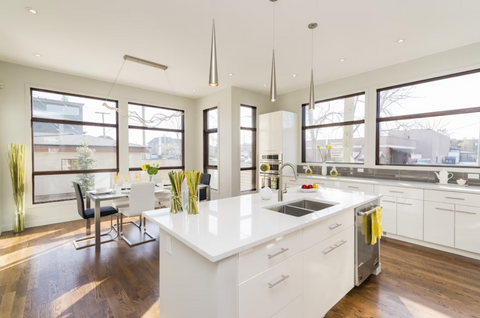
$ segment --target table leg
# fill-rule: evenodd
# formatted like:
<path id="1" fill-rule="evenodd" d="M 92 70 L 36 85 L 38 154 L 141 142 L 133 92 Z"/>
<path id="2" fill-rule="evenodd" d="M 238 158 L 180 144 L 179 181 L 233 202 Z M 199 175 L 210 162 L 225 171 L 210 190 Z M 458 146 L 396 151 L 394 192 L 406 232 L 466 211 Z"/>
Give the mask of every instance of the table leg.
<path id="1" fill-rule="evenodd" d="M 209 185 L 206 190 L 206 200 L 209 201 L 211 200 L 211 189 Z"/>
<path id="2" fill-rule="evenodd" d="M 88 219 L 86 221 L 86 234 L 87 236 L 91 235 L 91 221 L 92 220 Z M 87 195 L 86 198 L 86 209 L 90 209 L 91 207 L 91 201 L 89 197 Z"/>
<path id="3" fill-rule="evenodd" d="M 100 224 L 101 226 L 100 220 L 101 222 L 100 211 L 100 202 L 99 200 L 95 200 L 94 218 L 95 224 L 95 250 L 96 252 L 100 252 L 101 248 L 101 231 Z"/>

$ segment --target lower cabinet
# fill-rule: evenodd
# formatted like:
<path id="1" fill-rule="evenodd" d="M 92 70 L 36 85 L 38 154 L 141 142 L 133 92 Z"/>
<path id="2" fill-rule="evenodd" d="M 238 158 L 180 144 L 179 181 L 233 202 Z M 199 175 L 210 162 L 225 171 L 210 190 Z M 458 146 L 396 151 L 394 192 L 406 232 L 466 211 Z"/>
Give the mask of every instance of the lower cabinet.
<path id="1" fill-rule="evenodd" d="M 333 236 L 311 247 L 303 252 L 303 317 L 322 317 L 342 298 L 354 287 L 354 227 L 352 226 Z"/>
<path id="2" fill-rule="evenodd" d="M 452 204 L 424 201 L 424 240 L 429 242 L 451 247 L 454 247 L 455 231 L 455 218 L 454 205 Z"/>
<path id="3" fill-rule="evenodd" d="M 456 248 L 476 253 L 480 253 L 480 208 L 476 207 L 469 206 L 455 205 L 455 248 Z"/>
<path id="4" fill-rule="evenodd" d="M 383 196 L 380 201 L 382 208 L 382 221 L 383 231 L 393 234 L 397 234 L 397 206 L 395 197 Z"/>
<path id="5" fill-rule="evenodd" d="M 424 219 L 423 212 L 423 200 L 418 200 L 402 198 L 397 198 L 397 234 L 403 236 L 412 238 L 420 240 L 423 240 Z"/>
<path id="6" fill-rule="evenodd" d="M 272 317 L 273 318 L 303 318 L 303 305 L 302 296 L 299 296 L 279 312 Z"/>

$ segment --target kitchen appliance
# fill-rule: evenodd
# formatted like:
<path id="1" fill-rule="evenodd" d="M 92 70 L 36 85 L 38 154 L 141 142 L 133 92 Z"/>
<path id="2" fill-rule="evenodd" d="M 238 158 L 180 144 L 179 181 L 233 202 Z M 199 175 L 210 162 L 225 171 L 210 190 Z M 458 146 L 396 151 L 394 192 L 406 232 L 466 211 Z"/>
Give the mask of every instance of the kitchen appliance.
<path id="1" fill-rule="evenodd" d="M 377 275 L 381 272 L 380 253 L 380 239 L 377 240 L 376 244 L 372 245 L 371 242 L 372 219 L 371 214 L 375 211 L 375 207 L 379 205 L 377 200 L 365 206 L 357 207 L 355 211 L 355 285 L 358 286 L 362 283 L 372 274 Z"/>
<path id="2" fill-rule="evenodd" d="M 280 167 L 282 163 L 282 154 L 261 154 L 260 157 L 260 165 L 265 164 L 269 164 L 270 170 L 265 172 L 259 171 L 260 181 L 260 185 L 263 185 L 263 181 L 265 177 L 265 185 L 272 189 L 279 190 L 279 184 L 278 179 L 280 175 Z"/>

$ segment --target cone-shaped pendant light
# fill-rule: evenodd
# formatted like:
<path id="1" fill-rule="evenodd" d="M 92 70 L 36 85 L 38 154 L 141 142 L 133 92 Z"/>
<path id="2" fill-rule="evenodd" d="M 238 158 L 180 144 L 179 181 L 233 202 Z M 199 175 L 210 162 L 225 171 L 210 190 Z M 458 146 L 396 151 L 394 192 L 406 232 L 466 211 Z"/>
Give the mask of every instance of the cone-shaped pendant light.
<path id="1" fill-rule="evenodd" d="M 275 6 L 273 6 L 273 44 L 272 63 L 271 72 L 270 93 L 270 100 L 271 102 L 275 102 L 277 93 L 276 88 L 276 77 L 275 56 Z M 268 0 L 274 3 L 278 0 Z"/>
<path id="2" fill-rule="evenodd" d="M 209 78 L 209 85 L 214 87 L 218 86 L 218 73 L 217 64 L 216 43 L 215 24 L 215 20 L 213 20 L 212 27 L 211 49 L 210 63 Z"/>
<path id="3" fill-rule="evenodd" d="M 313 50 L 314 46 L 313 39 L 313 30 L 317 27 L 317 23 L 309 23 L 308 28 L 312 30 L 312 43 L 311 52 L 312 50 L 311 57 L 311 72 L 310 87 L 309 106 L 308 110 L 313 111 L 315 108 L 315 104 L 314 89 L 313 60 Z"/>

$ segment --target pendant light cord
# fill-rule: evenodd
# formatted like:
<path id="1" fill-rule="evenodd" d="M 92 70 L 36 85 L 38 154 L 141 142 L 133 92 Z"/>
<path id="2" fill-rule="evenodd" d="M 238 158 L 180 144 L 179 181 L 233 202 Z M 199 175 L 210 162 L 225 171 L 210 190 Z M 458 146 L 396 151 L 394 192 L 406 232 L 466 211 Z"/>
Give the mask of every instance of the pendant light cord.
<path id="1" fill-rule="evenodd" d="M 273 31 L 273 49 L 275 49 L 275 2 L 273 2 L 273 19 L 272 23 Z"/>
<path id="2" fill-rule="evenodd" d="M 311 40 L 312 45 L 311 46 L 311 68 L 313 71 L 313 60 L 314 44 L 314 39 L 313 32 L 314 34 L 314 29 L 312 29 Z"/>
<path id="3" fill-rule="evenodd" d="M 105 103 L 108 99 L 115 85 L 122 70 L 125 64 L 126 60 L 124 58 L 121 66 L 111 86 L 108 93 L 106 98 L 105 101 Z"/>

